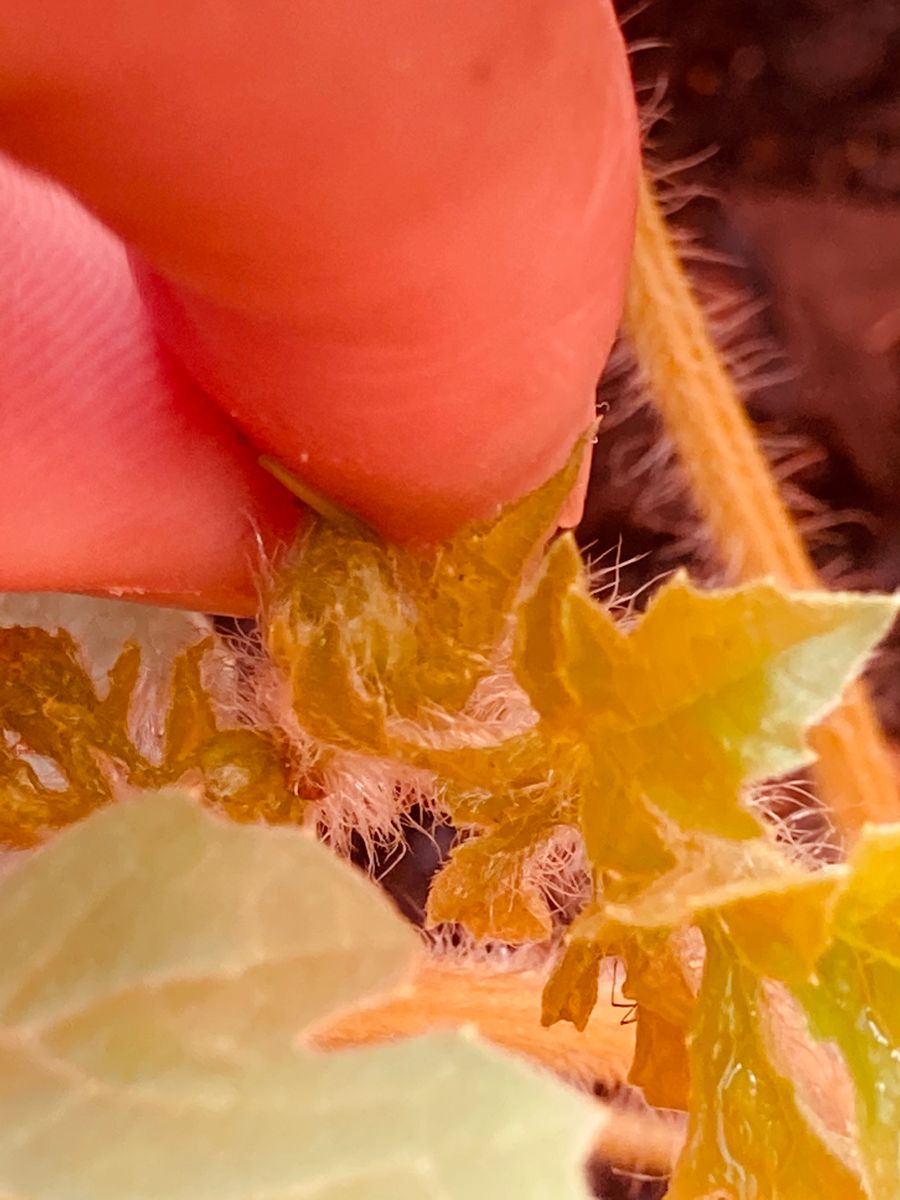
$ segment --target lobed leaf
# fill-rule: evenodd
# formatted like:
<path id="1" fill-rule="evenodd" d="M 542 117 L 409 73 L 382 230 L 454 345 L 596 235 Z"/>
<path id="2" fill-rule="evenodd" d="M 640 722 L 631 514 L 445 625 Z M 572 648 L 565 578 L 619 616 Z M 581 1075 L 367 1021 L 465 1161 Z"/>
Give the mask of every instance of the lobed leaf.
<path id="1" fill-rule="evenodd" d="M 429 554 L 392 547 L 352 518 L 314 521 L 276 581 L 266 609 L 269 649 L 290 680 L 295 712 L 306 729 L 329 743 L 434 770 L 452 818 L 473 834 L 435 881 L 431 917 L 462 921 L 485 937 L 490 929 L 536 936 L 548 927 L 540 899 L 523 884 L 522 866 L 560 823 L 579 826 L 597 879 L 610 895 L 628 893 L 678 867 L 682 839 L 701 834 L 756 843 L 763 827 L 744 802 L 746 785 L 809 760 L 804 728 L 839 698 L 840 689 L 885 630 L 897 607 L 890 599 L 854 596 L 787 596 L 768 582 L 728 592 L 702 593 L 678 576 L 663 587 L 640 622 L 625 631 L 589 596 L 583 567 L 571 534 L 556 539 L 529 594 L 522 600 L 522 574 L 571 484 L 577 452 L 566 471 L 490 524 L 471 527 Z M 486 745 L 434 739 L 441 720 L 464 709 L 493 660 L 512 613 L 517 617 L 512 665 L 538 719 L 532 729 Z M 512 838 L 516 848 L 491 868 L 491 855 Z"/>
<path id="2" fill-rule="evenodd" d="M 797 768 L 810 760 L 803 731 L 839 700 L 840 692 L 889 625 L 897 609 L 892 599 L 853 595 L 788 595 L 766 582 L 731 591 L 700 592 L 679 574 L 665 584 L 635 627 L 626 634 L 586 592 L 583 575 L 575 570 L 573 545 L 561 538 L 548 557 L 541 580 L 521 611 L 516 668 L 535 708 L 564 737 L 582 736 L 592 748 L 606 808 L 632 810 L 639 795 L 683 828 L 735 839 L 758 836 L 760 825 L 741 800 L 743 786 Z M 583 816 L 586 823 L 596 820 L 592 803 Z"/>
<path id="3" fill-rule="evenodd" d="M 320 741 L 435 771 L 447 813 L 468 835 L 432 883 L 429 919 L 464 922 L 476 935 L 518 941 L 546 937 L 553 919 L 531 864 L 560 824 L 581 829 L 596 884 L 595 900 L 570 929 L 565 953 L 544 993 L 544 1020 L 588 1021 L 604 955 L 621 958 L 639 1025 L 632 1078 L 655 1104 L 691 1106 L 688 1143 L 671 1188 L 674 1199 L 839 1196 L 888 1200 L 900 1180 L 900 832 L 868 832 L 849 867 L 805 872 L 770 846 L 744 796 L 748 785 L 807 763 L 806 728 L 832 705 L 894 616 L 895 600 L 847 595 L 787 595 L 765 582 L 729 592 L 698 592 L 680 575 L 665 584 L 640 620 L 622 627 L 591 597 L 572 536 L 558 538 L 525 599 L 522 579 L 573 481 L 579 451 L 567 469 L 534 495 L 428 553 L 390 546 L 351 517 L 315 522 L 288 557 L 266 600 L 267 645 L 288 679 L 298 719 Z M 369 900 L 344 910 L 311 843 L 261 828 L 229 831 L 171 795 L 108 810 L 65 835 L 5 878 L 0 953 L 11 966 L 0 992 L 0 1191 L 16 1199 L 71 1197 L 385 1196 L 409 1192 L 448 1197 L 490 1180 L 490 1195 L 584 1194 L 572 1164 L 526 1154 L 562 1129 L 538 1111 L 549 1093 L 457 1038 L 327 1060 L 287 1046 L 304 1025 L 355 995 L 397 956 Z M 158 758 L 134 740 L 133 701 L 145 673 L 139 649 L 123 641 L 100 671 L 86 662 L 78 635 L 33 627 L 0 629 L 0 820 L 24 842 L 111 799 L 118 777 L 146 785 L 185 779 L 202 787 L 205 799 L 237 819 L 298 822 L 303 812 L 287 743 L 274 731 L 222 727 L 201 675 L 208 646 L 193 636 L 174 662 L 174 690 Z M 857 1088 L 862 1177 L 848 1145 L 823 1129 L 772 1053 L 766 981 L 778 980 L 803 1002 L 815 1033 L 838 1043 Z M 497 739 L 473 728 L 471 703 L 514 624 L 513 668 L 533 710 L 533 724 Z M 697 922 L 708 945 L 702 983 L 685 941 Z M 470 1116 L 447 1147 L 440 1123 L 463 1110 Z M 554 1091 L 554 1118 L 581 1119 Z M 327 935 L 305 941 L 318 920 Z"/>

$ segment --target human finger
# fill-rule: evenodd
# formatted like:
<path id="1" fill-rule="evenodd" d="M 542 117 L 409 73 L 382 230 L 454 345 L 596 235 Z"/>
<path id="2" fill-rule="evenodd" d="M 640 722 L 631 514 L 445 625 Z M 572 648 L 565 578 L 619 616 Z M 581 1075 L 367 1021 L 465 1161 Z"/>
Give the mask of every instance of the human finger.
<path id="1" fill-rule="evenodd" d="M 637 163 L 636 122 L 624 51 L 609 3 L 599 0 L 460 0 L 451 6 L 380 0 L 361 21 L 358 0 L 236 0 L 226 6 L 207 0 L 124 0 L 112 7 L 100 0 L 18 0 L 1 36 L 4 137 L 18 156 L 65 181 L 134 249 L 145 300 L 159 330 L 189 371 L 259 445 L 316 488 L 396 537 L 434 539 L 536 485 L 560 465 L 591 414 L 593 389 L 617 322 L 630 248 Z"/>
<path id="2" fill-rule="evenodd" d="M 260 556 L 291 535 L 298 513 L 288 496 L 259 466 L 255 454 L 167 351 L 160 349 L 130 274 L 123 246 L 59 188 L 0 157 L 0 443 L 0 590 L 101 591 L 221 612 L 253 613 Z"/>

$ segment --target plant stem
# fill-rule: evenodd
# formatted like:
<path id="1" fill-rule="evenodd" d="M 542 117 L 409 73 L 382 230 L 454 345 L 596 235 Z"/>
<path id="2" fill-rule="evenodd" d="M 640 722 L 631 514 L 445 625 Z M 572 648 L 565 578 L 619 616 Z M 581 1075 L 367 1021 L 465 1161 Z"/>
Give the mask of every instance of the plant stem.
<path id="1" fill-rule="evenodd" d="M 634 1051 L 634 1025 L 621 1025 L 619 1010 L 597 1006 L 583 1034 L 564 1021 L 546 1029 L 540 1022 L 543 977 L 533 972 L 500 973 L 475 965 L 455 967 L 427 961 L 417 972 L 410 985 L 369 1006 L 342 1014 L 316 1033 L 315 1044 L 325 1050 L 377 1042 L 401 1036 L 415 1036 L 438 1028 L 474 1026 L 485 1039 L 532 1059 L 578 1083 L 616 1090 L 626 1082 Z"/>
<path id="2" fill-rule="evenodd" d="M 768 576 L 791 588 L 812 589 L 823 587 L 758 444 L 735 385 L 713 341 L 705 315 L 691 288 L 649 178 L 645 176 L 641 184 L 635 253 L 625 313 L 627 333 L 684 470 L 694 500 L 724 564 L 736 582 Z M 848 689 L 843 706 L 813 731 L 809 739 L 817 754 L 816 777 L 820 794 L 845 839 L 850 842 L 866 821 L 900 820 L 900 799 L 894 762 L 863 684 Z"/>

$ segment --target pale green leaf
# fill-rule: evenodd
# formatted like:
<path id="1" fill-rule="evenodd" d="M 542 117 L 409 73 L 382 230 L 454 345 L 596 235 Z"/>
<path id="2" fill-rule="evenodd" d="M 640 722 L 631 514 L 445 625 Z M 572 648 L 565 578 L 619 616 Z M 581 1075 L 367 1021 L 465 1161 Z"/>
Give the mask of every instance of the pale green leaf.
<path id="1" fill-rule="evenodd" d="M 167 1008 L 170 988 L 195 991 L 185 1019 L 207 1033 L 211 1041 L 279 1040 L 382 982 L 401 975 L 413 947 L 413 936 L 364 880 L 341 866 L 305 832 L 217 821 L 180 793 L 164 792 L 112 805 L 56 837 L 0 880 L 0 1023 L 6 1028 L 42 1026 L 88 1015 L 100 1004 Z M 358 945 L 351 933 L 364 921 L 367 935 Z"/>
<path id="2" fill-rule="evenodd" d="M 0 877 L 0 1194 L 11 1200 L 221 1200 L 384 1200 L 405 1195 L 446 1199 L 587 1197 L 579 1163 L 592 1123 L 589 1105 L 562 1086 L 456 1033 L 388 1047 L 324 1055 L 303 1048 L 299 1039 L 311 1023 L 404 977 L 416 940 L 377 890 L 300 831 L 233 824 L 213 818 L 179 793 L 161 793 L 120 802 L 61 834 Z"/>

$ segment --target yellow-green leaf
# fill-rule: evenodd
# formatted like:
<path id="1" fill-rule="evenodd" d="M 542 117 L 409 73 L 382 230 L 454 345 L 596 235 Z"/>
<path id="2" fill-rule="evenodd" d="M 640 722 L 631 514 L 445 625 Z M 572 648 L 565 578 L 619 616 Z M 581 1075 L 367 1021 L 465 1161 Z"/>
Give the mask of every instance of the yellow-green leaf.
<path id="1" fill-rule="evenodd" d="M 780 980 L 795 990 L 805 986 L 815 971 L 818 960 L 832 939 L 835 908 L 846 880 L 846 872 L 841 868 L 826 868 L 813 873 L 788 868 L 780 880 L 776 876 L 769 881 L 748 881 L 745 887 L 733 889 L 731 898 L 724 896 L 714 906 L 721 921 L 727 927 L 734 950 L 757 975 Z"/>
<path id="2" fill-rule="evenodd" d="M 877 1200 L 894 1200 L 900 1187 L 900 825 L 866 828 L 851 858 L 849 882 L 837 905 L 833 941 L 817 963 L 815 983 L 800 994 L 819 1036 L 833 1039 L 841 1050 L 856 1087 L 859 1138 L 872 1196 Z"/>
<path id="3" fill-rule="evenodd" d="M 841 689 L 889 626 L 898 608 L 894 599 L 846 594 L 789 595 L 766 582 L 731 591 L 702 592 L 680 574 L 663 586 L 637 625 L 625 635 L 585 592 L 583 581 L 572 575 L 567 551 L 558 547 L 547 562 L 548 583 L 542 580 L 521 619 L 520 676 L 540 712 L 543 690 L 553 689 L 553 703 L 558 709 L 562 694 L 577 701 L 560 710 L 601 753 L 610 806 L 637 786 L 651 802 L 684 828 L 740 839 L 758 834 L 758 823 L 742 805 L 740 794 L 743 785 L 794 769 L 811 758 L 803 737 L 805 729 L 838 701 Z M 553 593 L 552 653 L 534 670 L 548 615 L 547 588 Z"/>
<path id="4" fill-rule="evenodd" d="M 865 1190 L 849 1158 L 848 1148 L 828 1140 L 825 1132 L 816 1130 L 797 1099 L 795 1085 L 774 1067 L 765 1042 L 759 978 L 741 964 L 726 935 L 713 923 L 708 927 L 706 964 L 698 1004 L 697 1021 L 690 1040 L 691 1104 L 687 1141 L 668 1192 L 668 1200 L 696 1200 L 711 1197 L 733 1200 L 822 1200 L 833 1197 L 843 1200 L 865 1200 Z"/>
<path id="5" fill-rule="evenodd" d="M 816 957 L 827 943 L 834 900 L 845 876 L 843 870 L 835 867 L 813 872 L 789 860 L 780 850 L 763 838 L 740 843 L 717 838 L 702 837 L 684 840 L 677 865 L 641 890 L 605 902 L 592 919 L 595 936 L 608 937 L 607 928 L 644 931 L 678 929 L 714 913 L 733 926 L 732 937 L 758 971 L 783 977 L 774 968 L 778 955 L 802 957 L 810 972 Z M 757 922 L 760 927 L 757 946 L 751 941 Z"/>
<path id="6" fill-rule="evenodd" d="M 573 732 L 570 727 L 578 723 L 578 699 L 568 679 L 568 613 L 571 596 L 584 587 L 584 566 L 576 544 L 571 537 L 563 537 L 556 540 L 548 554 L 536 587 L 519 609 L 515 659 L 516 673 L 542 719 L 555 728 L 561 727 L 564 734 Z"/>
<path id="7" fill-rule="evenodd" d="M 59 835 L 0 879 L 0 1194 L 12 1200 L 272 1200 L 309 1196 L 330 1200 L 385 1200 L 405 1196 L 468 1200 L 511 1197 L 587 1199 L 580 1161 L 594 1121 L 587 1101 L 555 1082 L 459 1033 L 429 1037 L 390 1047 L 326 1055 L 308 1050 L 298 1040 L 311 1023 L 404 977 L 416 940 L 375 888 L 300 831 L 236 825 L 215 819 L 179 794 L 161 793 L 121 802 Z"/>

